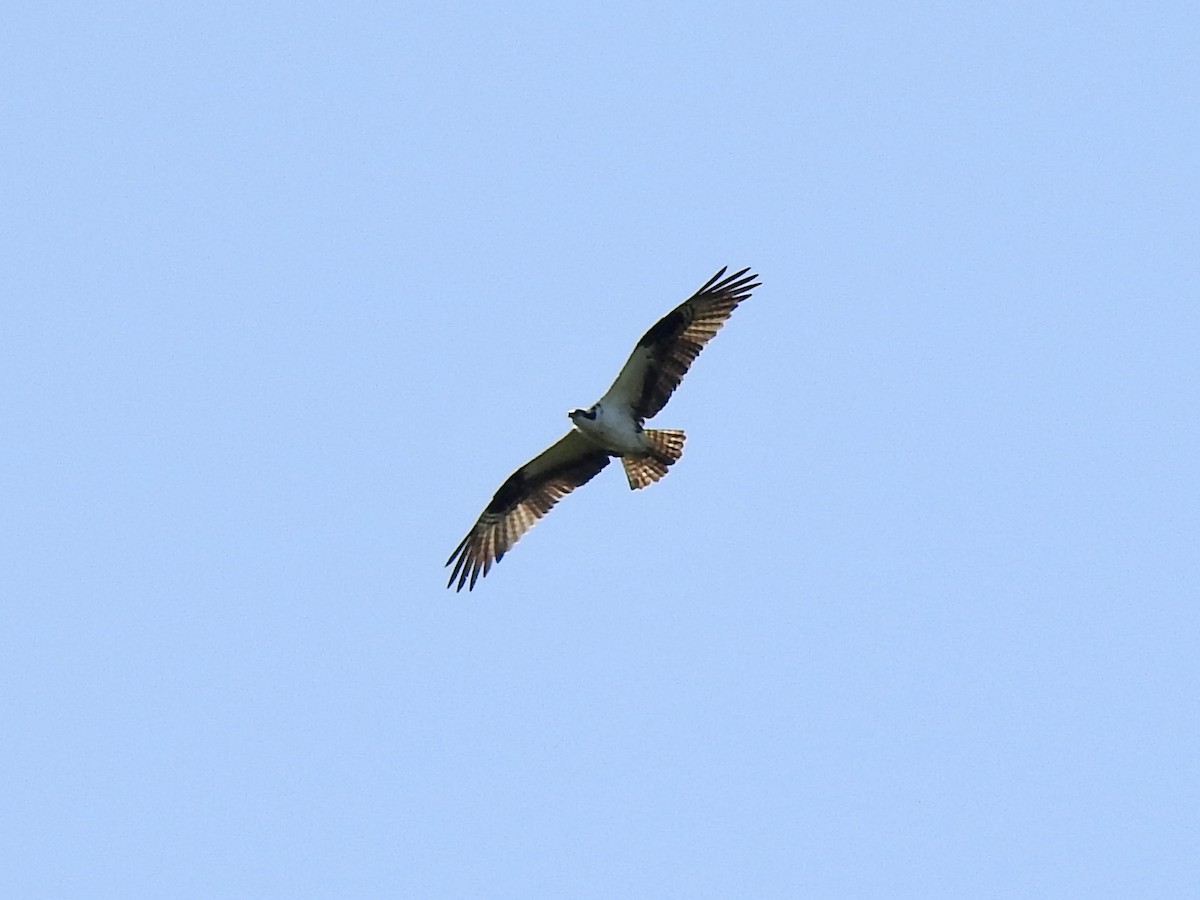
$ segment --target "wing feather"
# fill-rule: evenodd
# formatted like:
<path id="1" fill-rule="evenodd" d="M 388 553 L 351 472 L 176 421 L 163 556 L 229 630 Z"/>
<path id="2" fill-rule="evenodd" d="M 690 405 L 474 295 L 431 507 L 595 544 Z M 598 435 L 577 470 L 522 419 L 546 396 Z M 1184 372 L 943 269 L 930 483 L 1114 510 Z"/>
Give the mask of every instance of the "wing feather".
<path id="1" fill-rule="evenodd" d="M 453 565 L 447 588 L 457 583 L 457 592 L 465 586 L 471 591 L 477 580 L 488 573 L 494 563 L 498 563 L 519 539 L 564 496 L 589 481 L 609 463 L 609 454 L 596 447 L 577 431 L 573 430 L 512 474 L 497 491 L 489 504 L 446 562 L 447 566 Z"/>
<path id="2" fill-rule="evenodd" d="M 663 408 L 702 349 L 717 333 L 739 303 L 748 298 L 752 290 L 759 285 L 747 267 L 725 278 L 726 268 L 722 268 L 692 296 L 661 319 L 643 335 L 620 373 L 601 402 L 616 402 L 630 407 L 639 420 L 651 418 Z"/>

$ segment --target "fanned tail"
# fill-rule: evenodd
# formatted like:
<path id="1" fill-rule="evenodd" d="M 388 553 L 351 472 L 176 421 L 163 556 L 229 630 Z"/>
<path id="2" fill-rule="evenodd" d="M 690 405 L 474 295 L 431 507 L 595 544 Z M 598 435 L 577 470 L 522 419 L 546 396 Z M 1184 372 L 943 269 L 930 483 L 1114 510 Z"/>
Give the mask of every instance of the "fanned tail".
<path id="1" fill-rule="evenodd" d="M 683 430 L 648 429 L 643 433 L 652 445 L 651 453 L 636 456 L 626 455 L 621 458 L 630 487 L 635 490 L 656 482 L 666 475 L 669 467 L 682 456 L 685 437 Z"/>

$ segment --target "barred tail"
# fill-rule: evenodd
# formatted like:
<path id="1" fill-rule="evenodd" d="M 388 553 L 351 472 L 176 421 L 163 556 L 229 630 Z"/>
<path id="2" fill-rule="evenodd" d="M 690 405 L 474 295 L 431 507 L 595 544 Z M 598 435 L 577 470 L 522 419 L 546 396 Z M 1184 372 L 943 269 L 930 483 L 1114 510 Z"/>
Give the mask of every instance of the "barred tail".
<path id="1" fill-rule="evenodd" d="M 621 458 L 631 489 L 639 489 L 657 481 L 667 474 L 668 467 L 682 457 L 685 434 L 682 430 L 647 429 L 644 433 L 652 448 L 650 453 L 638 456 L 625 455 Z"/>

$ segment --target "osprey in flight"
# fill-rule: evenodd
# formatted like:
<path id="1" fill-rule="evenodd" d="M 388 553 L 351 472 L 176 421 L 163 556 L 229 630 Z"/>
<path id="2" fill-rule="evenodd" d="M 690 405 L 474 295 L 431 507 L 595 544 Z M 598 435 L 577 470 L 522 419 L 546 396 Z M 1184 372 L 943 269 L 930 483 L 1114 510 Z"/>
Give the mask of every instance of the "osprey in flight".
<path id="1" fill-rule="evenodd" d="M 724 267 L 701 288 L 653 326 L 641 337 L 627 362 L 605 395 L 588 409 L 568 412 L 574 426 L 565 436 L 513 473 L 502 485 L 445 565 L 454 564 L 447 586 L 473 589 L 477 580 L 505 555 L 527 530 L 569 492 L 593 479 L 615 455 L 621 459 L 631 489 L 640 489 L 662 478 L 682 454 L 685 437 L 683 430 L 644 429 L 642 425 L 664 407 L 702 348 L 719 330 L 735 308 L 759 285 L 746 268 L 726 277 Z"/>

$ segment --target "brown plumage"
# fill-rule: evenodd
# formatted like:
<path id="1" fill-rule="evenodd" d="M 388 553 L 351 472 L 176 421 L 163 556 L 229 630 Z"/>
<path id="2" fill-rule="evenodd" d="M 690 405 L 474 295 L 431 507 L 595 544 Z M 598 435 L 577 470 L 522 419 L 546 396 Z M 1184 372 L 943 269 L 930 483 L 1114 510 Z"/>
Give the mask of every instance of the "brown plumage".
<path id="1" fill-rule="evenodd" d="M 758 285 L 753 274 L 747 275 L 747 268 L 724 278 L 724 267 L 691 297 L 665 316 L 644 334 L 609 393 L 628 395 L 633 402 L 634 413 L 642 420 L 649 419 L 661 411 L 704 346 L 715 336 L 734 310 Z"/>
<path id="2" fill-rule="evenodd" d="M 653 452 L 643 455 L 626 454 L 621 458 L 630 488 L 636 490 L 647 486 L 659 480 L 667 474 L 668 468 L 681 458 L 686 437 L 682 430 L 663 430 L 649 429 L 644 432 L 653 447 Z"/>
<path id="3" fill-rule="evenodd" d="M 573 430 L 541 454 L 512 474 L 498 490 L 471 530 L 451 555 L 446 564 L 455 563 L 447 587 L 457 581 L 457 591 L 465 585 L 471 590 L 479 578 L 490 570 L 533 524 L 546 514 L 560 499 L 598 474 L 610 462 L 610 454 L 594 445 L 579 432 Z"/>
<path id="4" fill-rule="evenodd" d="M 574 410 L 569 414 L 575 427 L 556 443 L 512 474 L 501 486 L 479 518 L 445 564 L 453 566 L 447 586 L 470 589 L 508 552 L 524 533 L 569 492 L 593 479 L 615 455 L 621 457 L 630 487 L 637 490 L 660 480 L 683 453 L 684 432 L 674 429 L 643 429 L 643 422 L 662 410 L 703 347 L 715 336 L 738 304 L 749 297 L 757 278 L 745 268 L 726 278 L 724 267 L 696 292 L 644 333 L 609 391 L 590 410 Z"/>

